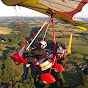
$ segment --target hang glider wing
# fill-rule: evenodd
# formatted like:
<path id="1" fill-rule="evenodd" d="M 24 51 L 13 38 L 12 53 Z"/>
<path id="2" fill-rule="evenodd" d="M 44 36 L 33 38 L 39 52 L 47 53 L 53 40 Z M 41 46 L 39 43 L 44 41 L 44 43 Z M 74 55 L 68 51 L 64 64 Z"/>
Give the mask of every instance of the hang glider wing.
<path id="1" fill-rule="evenodd" d="M 16 5 L 21 6 L 34 10 L 42 13 L 47 15 L 51 15 L 48 13 L 51 13 L 51 11 L 56 14 L 53 15 L 54 19 L 55 18 L 66 23 L 71 24 L 72 24 L 77 27 L 85 30 L 88 30 L 87 24 L 88 26 L 88 24 L 79 20 L 75 20 L 71 18 L 77 13 L 81 11 L 83 6 L 88 2 L 88 0 L 2 0 L 3 3 L 9 6 L 14 6 Z"/>

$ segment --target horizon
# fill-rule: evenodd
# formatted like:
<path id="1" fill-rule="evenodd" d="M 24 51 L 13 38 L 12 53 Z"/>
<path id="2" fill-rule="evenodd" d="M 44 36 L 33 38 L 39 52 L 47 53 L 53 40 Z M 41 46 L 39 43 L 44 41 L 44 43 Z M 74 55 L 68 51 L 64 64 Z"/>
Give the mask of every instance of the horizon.
<path id="1" fill-rule="evenodd" d="M 11 17 L 18 18 L 16 17 L 21 17 L 28 18 L 26 17 L 31 18 L 47 18 L 49 16 L 45 17 L 47 16 L 0 16 L 0 18 L 4 18 L 5 17 L 6 18 Z M 84 18 L 84 19 L 88 18 L 88 17 L 75 17 L 78 18 Z M 54 19 L 56 19 L 55 17 Z M 58 20 L 58 19 L 57 18 L 57 20 Z"/>

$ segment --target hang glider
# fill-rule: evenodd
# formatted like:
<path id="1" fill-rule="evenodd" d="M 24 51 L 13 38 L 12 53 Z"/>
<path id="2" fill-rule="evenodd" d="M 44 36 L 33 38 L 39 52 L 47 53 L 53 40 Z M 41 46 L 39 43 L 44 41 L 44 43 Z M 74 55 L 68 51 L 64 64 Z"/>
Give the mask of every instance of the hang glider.
<path id="1" fill-rule="evenodd" d="M 2 0 L 2 2 L 9 6 L 16 6 L 14 5 L 22 6 L 27 8 L 32 9 L 47 15 L 51 16 L 52 20 L 51 21 L 47 21 L 50 22 L 46 25 L 45 25 L 47 22 L 45 22 L 43 26 L 41 28 L 38 32 L 38 33 L 34 35 L 31 39 L 33 39 L 32 41 L 27 48 L 28 51 L 28 47 L 29 49 L 31 45 L 37 37 L 40 32 L 47 26 L 48 26 L 48 24 L 52 23 L 53 34 L 54 46 L 54 50 L 52 54 L 53 55 L 53 59 L 49 64 L 47 68 L 49 69 L 50 67 L 49 73 L 42 73 L 35 64 L 36 63 L 40 61 L 38 60 L 31 64 L 34 65 L 41 73 L 41 77 L 40 75 L 41 80 L 47 83 L 52 83 L 56 82 L 55 78 L 50 74 L 52 69 L 55 69 L 55 71 L 62 71 L 65 69 L 59 64 L 57 64 L 57 60 L 61 59 L 62 58 L 66 58 L 63 56 L 58 58 L 57 55 L 56 45 L 55 34 L 53 19 L 54 18 L 58 19 L 59 20 L 69 24 L 73 24 L 75 26 L 79 28 L 81 28 L 85 30 L 88 30 L 88 27 L 84 24 L 88 24 L 80 20 L 76 19 L 73 20 L 72 18 L 77 12 L 81 11 L 82 7 L 87 3 L 87 0 Z M 25 48 L 26 43 L 25 43 L 18 49 L 22 49 L 21 50 L 11 54 L 10 56 L 15 62 L 27 64 L 28 62 L 24 60 L 23 56 L 23 52 Z M 69 43 L 68 48 L 66 55 L 70 54 L 71 52 L 71 51 L 72 35 L 71 35 Z M 42 65 L 40 65 L 42 71 L 46 70 L 46 67 L 43 65 L 46 63 L 42 63 Z M 43 58 L 47 58 L 45 57 L 40 59 L 40 60 L 45 59 Z"/>
<path id="2" fill-rule="evenodd" d="M 73 16 L 77 13 L 81 11 L 83 6 L 88 2 L 87 0 L 2 0 L 3 3 L 9 6 L 17 6 L 15 5 L 21 6 L 34 10 L 42 13 L 48 15 L 53 14 L 53 18 L 55 18 L 66 23 L 71 24 L 79 28 L 86 30 L 88 30 L 87 23 L 84 22 L 79 20 L 72 19 Z"/>
<path id="3" fill-rule="evenodd" d="M 55 35 L 54 25 L 53 18 L 50 18 L 51 21 L 48 20 L 46 21 L 45 22 L 38 32 L 32 37 L 27 41 L 31 41 L 27 47 L 26 49 L 26 43 L 27 43 L 29 42 L 24 43 L 17 51 L 17 52 L 11 54 L 10 56 L 15 63 L 16 65 L 17 63 L 17 65 L 21 63 L 25 64 L 29 65 L 27 64 L 33 65 L 37 68 L 40 73 L 41 71 L 41 73 L 40 77 L 44 84 L 45 83 L 52 83 L 56 82 L 56 80 L 51 74 L 51 70 L 55 69 L 53 70 L 56 72 L 60 71 L 64 71 L 64 70 L 63 66 L 57 63 L 57 60 L 64 58 L 67 58 L 65 57 L 69 54 L 71 54 L 71 49 L 72 37 L 72 33 L 69 41 L 69 45 L 64 47 L 67 47 L 62 49 L 62 50 L 59 49 L 60 44 L 58 47 L 58 48 L 56 48 L 56 44 Z M 35 46 L 33 47 L 31 47 L 32 44 L 37 37 L 39 33 L 47 27 L 51 22 L 52 24 L 53 33 L 54 47 L 54 51 L 49 50 L 50 52 L 49 54 L 47 51 L 47 55 L 46 55 L 42 58 L 38 60 L 35 55 L 35 59 L 37 60 L 33 61 L 35 62 L 29 63 L 31 61 L 26 61 L 27 57 L 25 57 L 24 52 L 30 48 L 33 49 L 31 48 L 35 48 Z M 49 69 L 49 72 L 47 73 L 43 73 L 42 71 L 48 70 L 46 69 Z M 30 57 L 30 53 L 29 55 L 26 55 Z M 39 44 L 41 43 L 37 44 L 37 45 L 41 45 Z M 47 40 L 44 41 L 48 42 Z M 65 51 L 64 52 L 64 53 L 61 52 Z M 40 67 L 41 69 L 41 70 L 39 69 Z M 48 52 L 48 49 L 47 50 Z"/>

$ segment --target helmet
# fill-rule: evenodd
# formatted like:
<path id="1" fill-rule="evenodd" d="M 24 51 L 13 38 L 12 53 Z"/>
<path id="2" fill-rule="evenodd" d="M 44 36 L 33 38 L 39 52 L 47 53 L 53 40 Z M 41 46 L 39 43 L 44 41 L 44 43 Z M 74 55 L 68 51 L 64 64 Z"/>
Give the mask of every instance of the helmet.
<path id="1" fill-rule="evenodd" d="M 47 45 L 48 44 L 44 41 L 40 41 L 40 42 L 43 46 L 44 49 Z"/>

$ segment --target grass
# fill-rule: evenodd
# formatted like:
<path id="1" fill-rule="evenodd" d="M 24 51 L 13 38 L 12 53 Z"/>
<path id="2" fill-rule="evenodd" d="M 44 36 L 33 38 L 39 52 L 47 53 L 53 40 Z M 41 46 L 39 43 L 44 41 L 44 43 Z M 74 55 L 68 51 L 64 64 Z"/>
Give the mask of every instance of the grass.
<path id="1" fill-rule="evenodd" d="M 86 46 L 74 45 L 72 45 L 72 52 L 84 54 L 88 54 L 88 47 Z"/>
<path id="2" fill-rule="evenodd" d="M 56 38 L 56 41 L 59 42 L 65 43 L 65 41 L 68 45 L 69 41 L 69 38 Z"/>
<path id="3" fill-rule="evenodd" d="M 75 87 L 79 85 L 79 83 L 80 79 L 78 75 L 79 74 L 74 73 L 76 74 L 66 73 L 68 72 L 63 72 L 63 74 L 64 78 L 68 85 L 72 88 L 77 88 Z"/>
<path id="4" fill-rule="evenodd" d="M 79 40 L 75 38 L 72 39 L 72 44 L 77 45 L 87 45 L 87 42 L 83 42 L 82 40 Z"/>
<path id="5" fill-rule="evenodd" d="M 72 55 L 79 58 L 83 58 L 84 56 L 81 54 L 79 53 L 76 53 L 72 54 Z M 72 50 L 72 52 L 73 52 L 73 51 Z"/>
<path id="6" fill-rule="evenodd" d="M 4 44 L 0 44 L 0 56 L 2 56 L 3 49 L 4 50 L 6 50 L 5 46 L 6 48 L 6 45 Z"/>
<path id="7" fill-rule="evenodd" d="M 21 33 L 18 31 L 14 31 L 15 34 Z"/>
<path id="8" fill-rule="evenodd" d="M 73 28 L 69 29 L 75 33 L 79 33 L 86 32 L 84 30 L 80 29 L 71 29 Z"/>
<path id="9" fill-rule="evenodd" d="M 7 49 L 8 48 L 4 48 L 7 46 L 10 47 L 16 46 L 18 45 L 14 45 L 12 46 L 4 44 L 0 44 L 0 56 L 2 56 L 3 51 Z"/>

